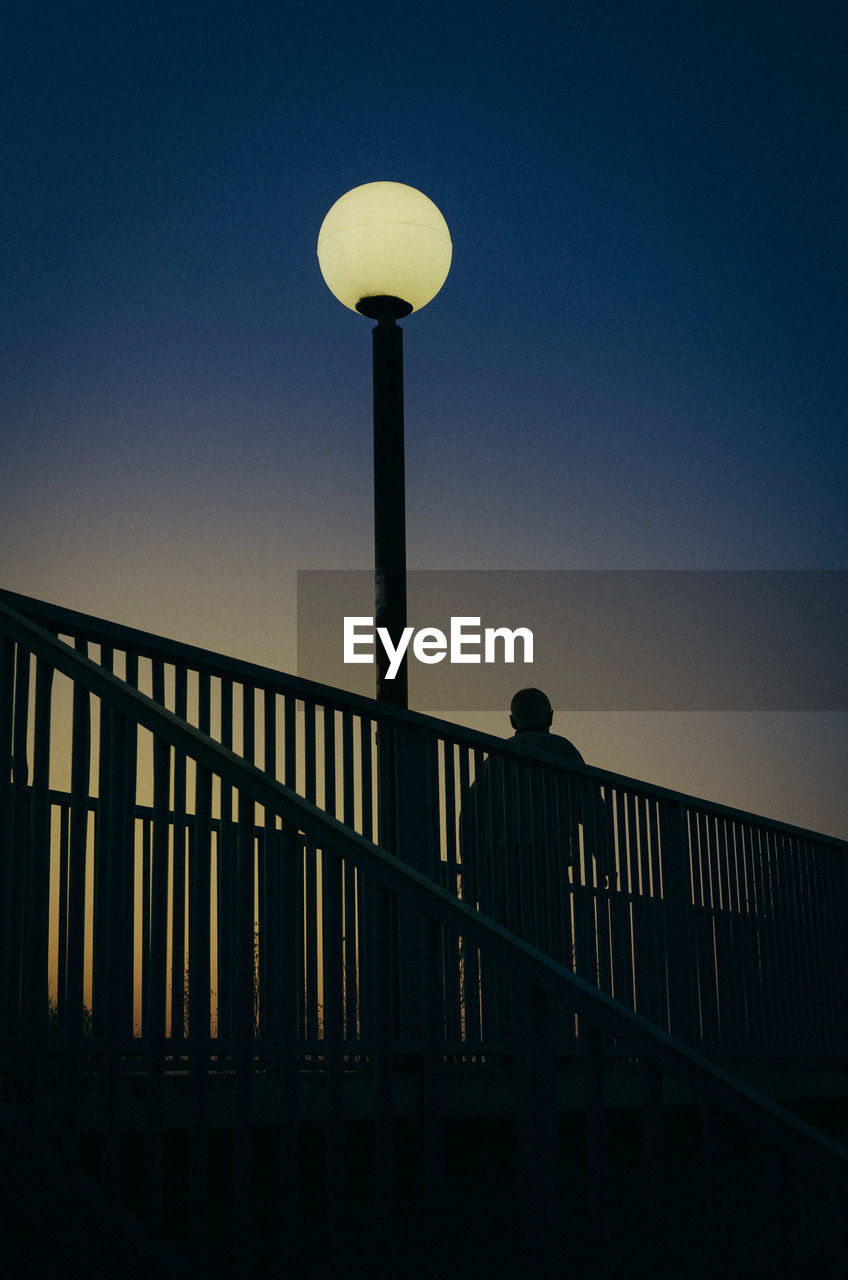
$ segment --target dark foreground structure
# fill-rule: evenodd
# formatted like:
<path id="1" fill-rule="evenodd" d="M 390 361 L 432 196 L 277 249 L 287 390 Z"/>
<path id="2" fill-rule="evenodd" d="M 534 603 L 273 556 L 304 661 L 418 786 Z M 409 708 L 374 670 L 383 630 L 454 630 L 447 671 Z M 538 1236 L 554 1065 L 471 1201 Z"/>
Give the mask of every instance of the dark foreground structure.
<path id="1" fill-rule="evenodd" d="M 576 1266 L 596 1276 L 843 1276 L 845 1269 L 846 1126 L 848 854 L 847 844 L 587 767 L 516 750 L 503 740 L 3 592 L 0 599 L 0 893 L 0 1178 L 11 1275 L 282 1275 L 573 1275 Z"/>

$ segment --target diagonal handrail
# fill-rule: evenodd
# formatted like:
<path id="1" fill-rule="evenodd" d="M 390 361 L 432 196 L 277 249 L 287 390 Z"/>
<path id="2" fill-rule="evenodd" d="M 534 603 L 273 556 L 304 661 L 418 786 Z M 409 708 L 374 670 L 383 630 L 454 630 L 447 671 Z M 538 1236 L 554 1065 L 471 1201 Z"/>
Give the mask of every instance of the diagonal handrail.
<path id="1" fill-rule="evenodd" d="M 529 985 L 566 1004 L 580 1018 L 630 1048 L 636 1056 L 683 1083 L 701 1100 L 743 1123 L 780 1150 L 803 1159 L 842 1179 L 848 1177 L 848 1150 L 719 1067 L 485 915 L 477 911 L 361 835 L 112 674 L 9 607 L 0 602 L 1 628 L 6 635 L 128 717 L 306 834 L 314 846 L 331 849 L 423 913 L 493 955 Z"/>

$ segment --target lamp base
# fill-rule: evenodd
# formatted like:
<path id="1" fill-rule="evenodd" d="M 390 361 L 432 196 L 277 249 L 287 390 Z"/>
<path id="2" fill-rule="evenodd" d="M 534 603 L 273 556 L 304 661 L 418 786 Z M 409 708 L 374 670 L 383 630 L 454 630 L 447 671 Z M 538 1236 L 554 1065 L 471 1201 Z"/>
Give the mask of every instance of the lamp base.
<path id="1" fill-rule="evenodd" d="M 389 295 L 377 295 L 359 299 L 356 305 L 356 311 L 367 317 L 378 321 L 387 320 L 398 320 L 412 313 L 413 306 L 400 298 Z"/>

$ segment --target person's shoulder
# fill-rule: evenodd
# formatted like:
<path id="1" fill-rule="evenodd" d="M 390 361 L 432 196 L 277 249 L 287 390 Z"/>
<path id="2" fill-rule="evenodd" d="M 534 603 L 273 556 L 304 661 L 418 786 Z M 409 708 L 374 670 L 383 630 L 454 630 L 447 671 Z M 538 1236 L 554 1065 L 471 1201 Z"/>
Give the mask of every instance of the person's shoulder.
<path id="1" fill-rule="evenodd" d="M 511 745 L 521 750 L 525 749 L 542 752 L 571 760 L 583 764 L 585 762 L 579 750 L 564 736 L 544 731 L 531 731 L 515 735 L 509 740 Z"/>

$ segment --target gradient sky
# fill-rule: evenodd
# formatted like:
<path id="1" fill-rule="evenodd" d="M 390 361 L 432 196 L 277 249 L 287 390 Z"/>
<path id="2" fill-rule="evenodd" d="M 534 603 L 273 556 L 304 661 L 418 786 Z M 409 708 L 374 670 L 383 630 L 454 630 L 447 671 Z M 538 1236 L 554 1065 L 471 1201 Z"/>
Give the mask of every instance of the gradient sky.
<path id="1" fill-rule="evenodd" d="M 389 9 L 381 3 L 11 1 L 2 16 L 5 172 L 0 231 L 4 308 L 0 586 L 290 671 L 296 668 L 296 570 L 367 568 L 371 562 L 370 324 L 342 308 L 322 283 L 314 249 L 328 207 L 352 185 L 388 177 L 423 189 L 451 226 L 455 260 L 446 285 L 431 305 L 405 322 L 409 566 L 413 569 L 848 569 L 845 462 L 846 10 L 829 0 L 468 3 Z M 596 765 L 848 837 L 846 713 L 676 712 L 569 713 L 555 722 Z M 509 732 L 504 712 L 461 719 L 498 734 Z"/>

